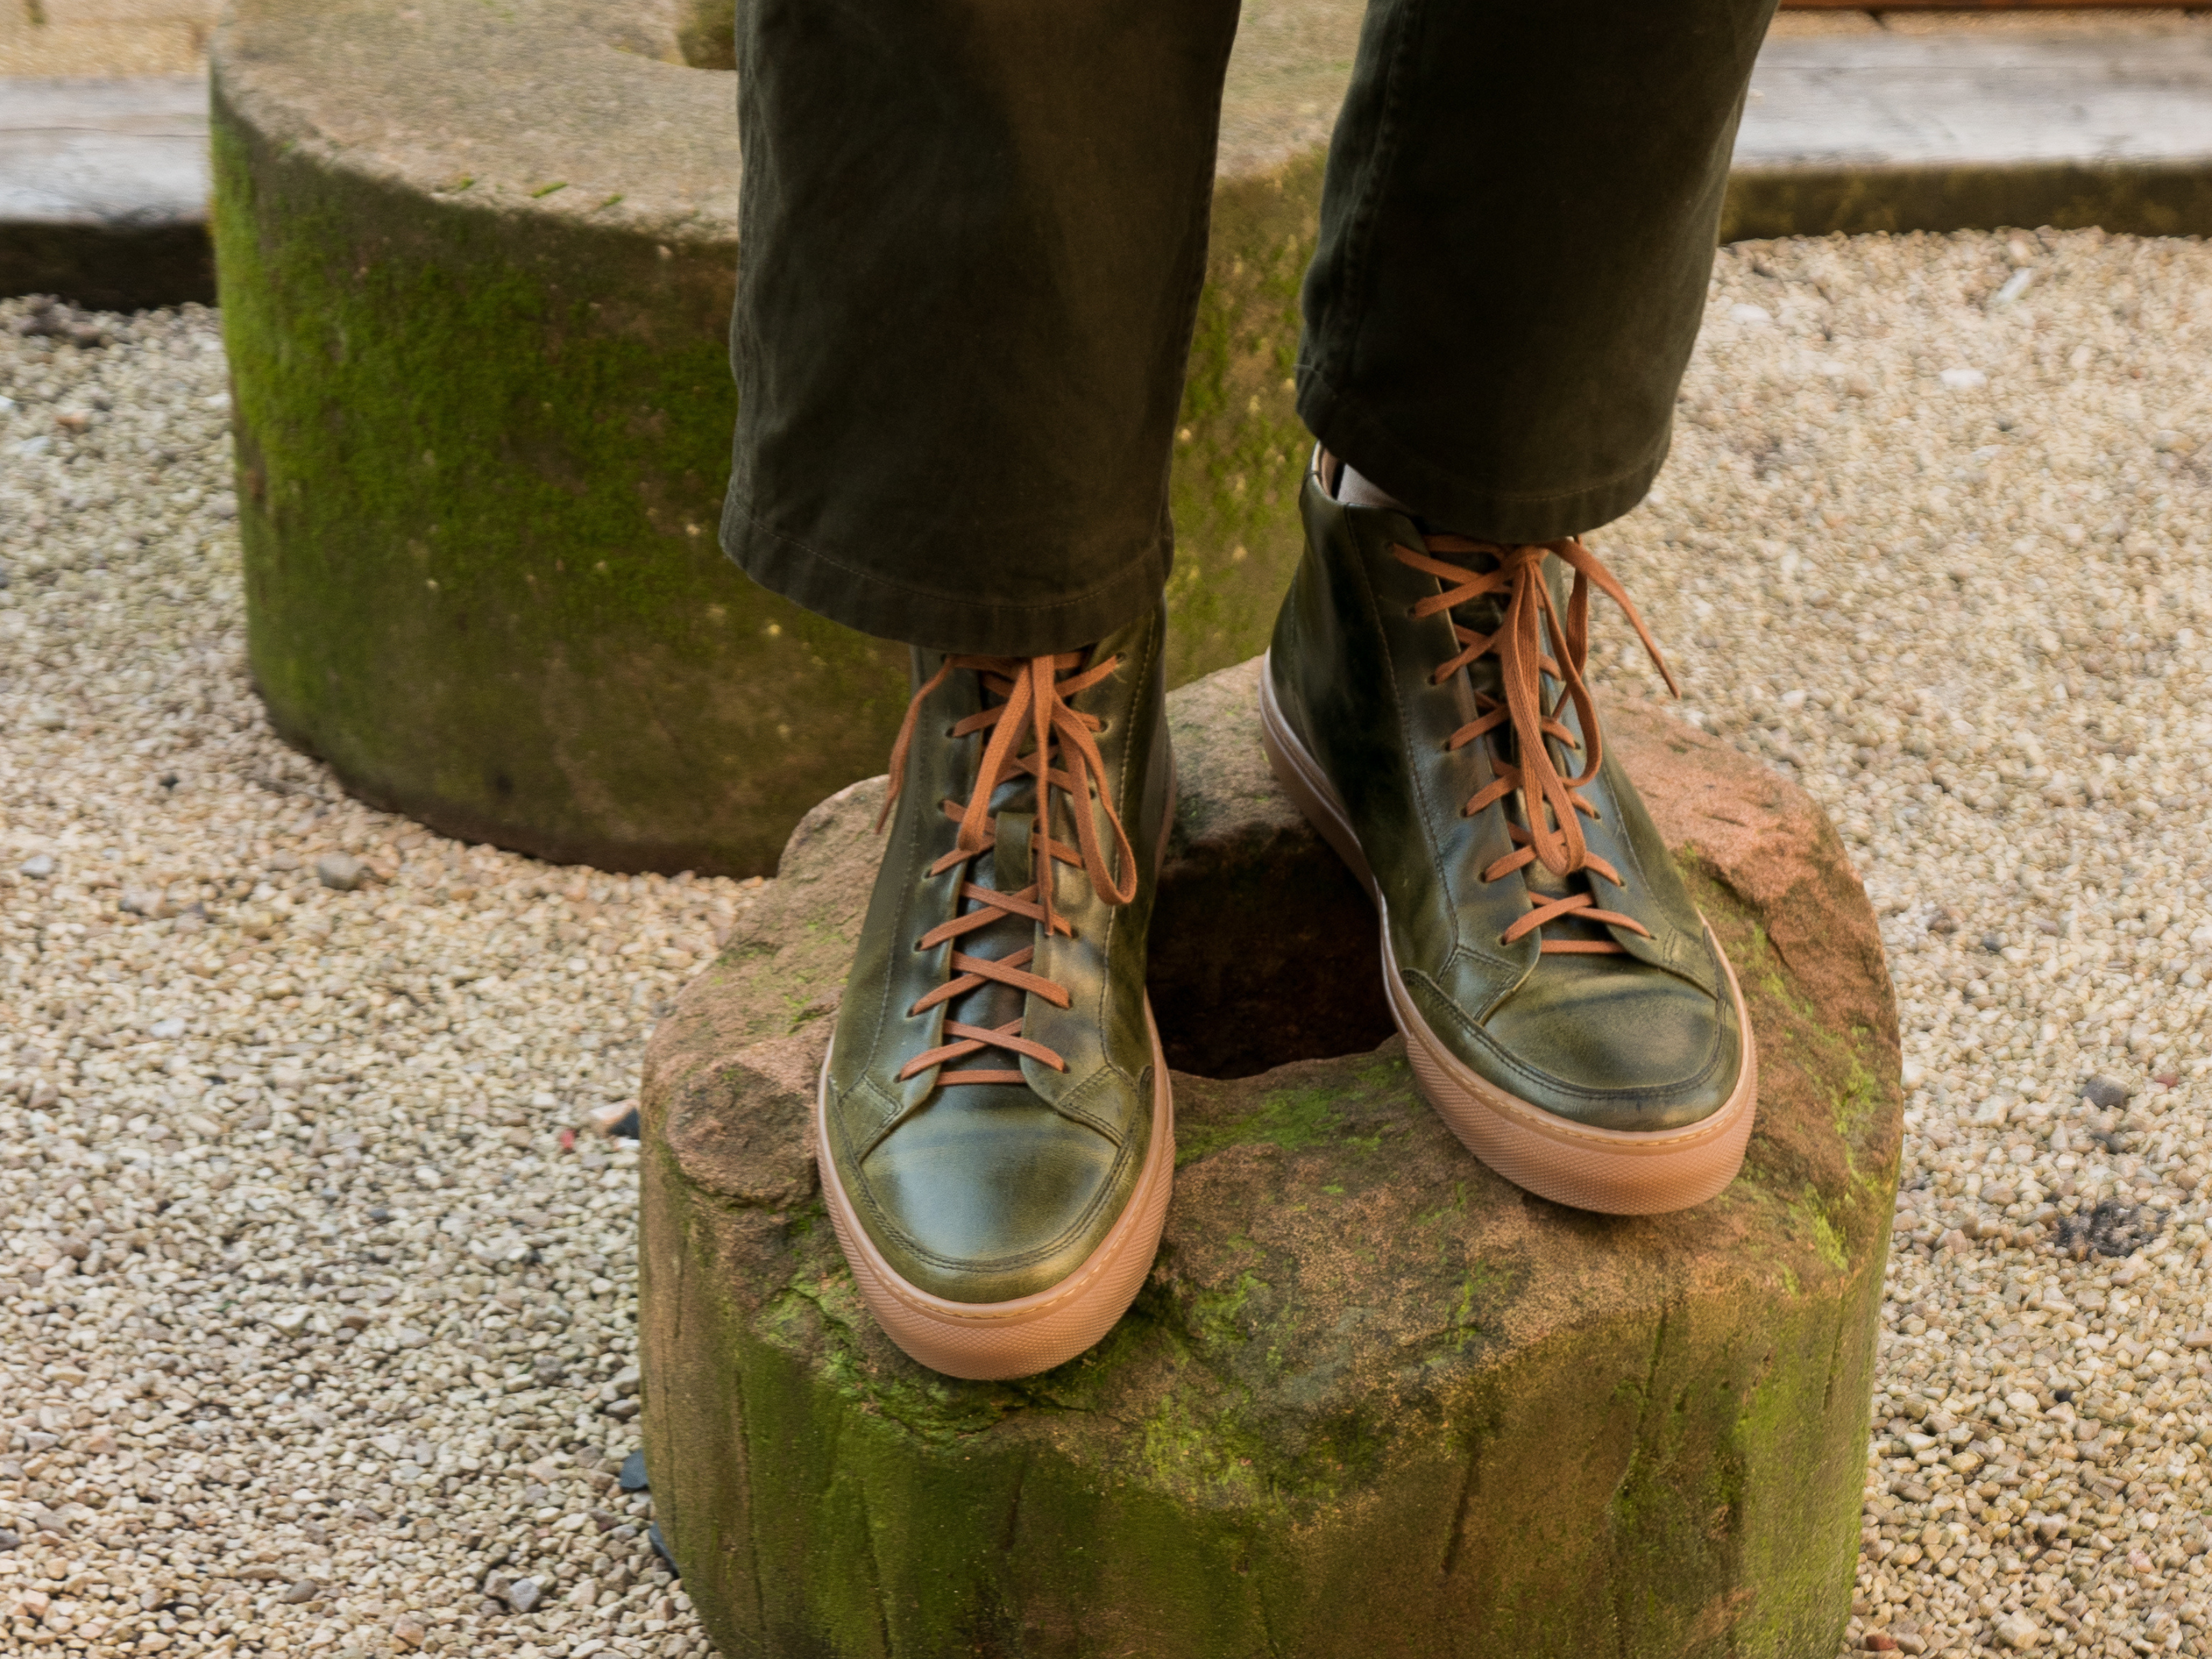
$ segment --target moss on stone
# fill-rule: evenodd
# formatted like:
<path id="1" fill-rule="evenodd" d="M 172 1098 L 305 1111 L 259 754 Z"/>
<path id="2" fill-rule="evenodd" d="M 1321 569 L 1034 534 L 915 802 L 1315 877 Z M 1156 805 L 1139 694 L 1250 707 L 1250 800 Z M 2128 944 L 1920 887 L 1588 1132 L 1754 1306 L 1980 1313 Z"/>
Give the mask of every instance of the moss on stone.
<path id="1" fill-rule="evenodd" d="M 1177 1166 L 1200 1159 L 1229 1145 L 1268 1144 L 1288 1151 L 1328 1145 L 1348 1152 L 1374 1152 L 1380 1143 L 1378 1135 L 1353 1133 L 1346 1127 L 1344 1109 L 1346 1103 L 1340 1086 L 1279 1089 L 1263 1092 L 1248 1114 L 1231 1121 L 1187 1126 L 1177 1138 Z M 1405 1062 L 1401 1059 L 1352 1080 L 1354 1089 L 1371 1093 L 1379 1076 L 1402 1093 L 1407 1085 Z"/>
<path id="2" fill-rule="evenodd" d="M 712 534 L 734 400 L 718 338 L 729 280 L 619 234 L 444 202 L 267 143 L 217 96 L 215 226 L 236 410 L 252 671 L 280 731 L 327 761 L 357 793 L 461 835 L 606 866 L 753 872 L 770 868 L 792 823 L 830 783 L 879 768 L 903 701 L 903 653 L 821 622 L 745 581 L 720 554 Z"/>

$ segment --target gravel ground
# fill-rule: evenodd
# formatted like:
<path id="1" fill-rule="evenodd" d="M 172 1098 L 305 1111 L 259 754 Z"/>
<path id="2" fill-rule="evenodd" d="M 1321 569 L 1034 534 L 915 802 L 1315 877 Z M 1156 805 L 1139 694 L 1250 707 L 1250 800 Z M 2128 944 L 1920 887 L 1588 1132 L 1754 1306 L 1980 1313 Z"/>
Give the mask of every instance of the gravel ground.
<path id="1" fill-rule="evenodd" d="M 647 1504 L 612 1490 L 612 1466 L 631 1446 L 631 1151 L 590 1133 L 592 1113 L 623 1103 L 653 1016 L 750 896 L 738 884 L 614 878 L 452 843 L 351 802 L 269 734 L 245 682 L 215 319 L 202 311 L 98 320 L 106 345 L 5 332 L 23 305 L 0 307 L 0 1448 L 1 1631 L 64 1651 L 641 1654 L 696 1650 L 696 1626 L 637 1536 Z M 1724 254 L 1663 488 L 1644 510 L 1595 538 L 1687 671 L 1687 716 L 1796 774 L 1838 818 L 1884 918 L 1904 1013 L 1911 1103 L 1851 1644 L 1911 1653 L 2212 1651 L 2203 1559 L 2211 1411 L 2203 970 L 2212 948 L 2203 747 L 2212 729 L 2202 630 L 2212 628 L 2212 250 L 2078 233 L 1749 244 Z M 1626 688 L 1650 686 L 1615 627 L 1604 665 Z"/>
<path id="2" fill-rule="evenodd" d="M 2212 1651 L 2204 1558 L 2212 1335 L 2207 1306 L 2206 969 L 2212 964 L 2212 803 L 2203 759 L 2212 722 L 2205 636 L 2212 619 L 2212 249 L 2087 233 L 1750 243 L 1725 252 L 1663 487 L 1646 508 L 1595 539 L 1685 668 L 1691 719 L 1794 772 L 1837 819 L 1884 921 L 1905 1030 L 1909 1126 L 1869 1467 L 1854 1643 L 1931 1655 L 2033 1645 L 2065 1652 Z M 1623 645 L 1619 675 L 1651 686 Z"/>
<path id="3" fill-rule="evenodd" d="M 616 1471 L 634 1445 L 634 1145 L 598 1135 L 592 1116 L 629 1101 L 650 1023 L 750 896 L 738 883 L 605 876 L 449 842 L 353 802 L 270 734 L 246 679 L 221 343 L 209 311 L 103 319 L 105 347 L 8 332 L 24 305 L 0 310 L 0 1651 L 386 1654 L 417 1646 L 471 1655 L 688 1654 L 706 1644 L 643 1536 L 650 1499 L 622 1492 Z"/>

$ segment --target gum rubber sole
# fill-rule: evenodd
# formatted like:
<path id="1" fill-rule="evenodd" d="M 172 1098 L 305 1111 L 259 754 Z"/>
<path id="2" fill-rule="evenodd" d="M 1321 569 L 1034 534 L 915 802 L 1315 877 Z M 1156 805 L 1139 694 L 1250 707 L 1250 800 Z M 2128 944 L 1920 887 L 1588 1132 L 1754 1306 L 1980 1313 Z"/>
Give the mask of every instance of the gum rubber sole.
<path id="1" fill-rule="evenodd" d="M 863 1301 L 892 1341 L 916 1361 L 948 1376 L 971 1380 L 1009 1380 L 1041 1373 L 1078 1356 L 1103 1339 L 1133 1300 L 1153 1262 L 1164 1224 L 1174 1171 L 1173 1110 L 1169 1074 L 1147 999 L 1146 1014 L 1153 1058 L 1154 1097 L 1151 1143 L 1136 1185 L 1119 1219 L 1084 1263 L 1062 1283 L 1024 1297 L 999 1304 L 967 1304 L 937 1297 L 912 1285 L 890 1268 L 859 1222 L 828 1153 L 826 1116 L 829 1055 L 825 1051 L 813 1127 L 822 1183 L 837 1239 Z"/>
<path id="2" fill-rule="evenodd" d="M 1338 795 L 1318 764 L 1290 727 L 1274 697 L 1269 664 L 1264 658 L 1260 678 L 1262 744 L 1278 781 L 1366 888 L 1377 909 L 1384 988 L 1421 1092 L 1471 1153 L 1515 1185 L 1554 1202 L 1608 1214 L 1654 1214 L 1690 1208 L 1724 1190 L 1740 1170 L 1754 1117 L 1758 1063 L 1748 1016 L 1734 971 L 1707 925 L 1706 937 L 1723 968 L 1745 1047 L 1738 1085 L 1718 1110 L 1698 1123 L 1678 1130 L 1641 1132 L 1592 1128 L 1521 1099 L 1475 1073 L 1437 1038 L 1413 1003 L 1395 957 L 1386 905 Z"/>

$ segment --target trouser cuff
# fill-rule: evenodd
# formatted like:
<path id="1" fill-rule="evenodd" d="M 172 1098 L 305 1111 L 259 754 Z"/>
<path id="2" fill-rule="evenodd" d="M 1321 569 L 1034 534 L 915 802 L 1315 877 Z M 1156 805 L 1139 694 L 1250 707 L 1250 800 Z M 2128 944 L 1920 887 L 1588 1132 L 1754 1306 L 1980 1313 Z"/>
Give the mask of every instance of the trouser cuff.
<path id="1" fill-rule="evenodd" d="M 1356 400 L 1341 395 L 1310 366 L 1300 366 L 1297 408 L 1303 421 L 1328 453 L 1438 526 L 1483 540 L 1512 544 L 1553 541 L 1586 532 L 1626 514 L 1642 501 L 1665 462 L 1671 443 L 1671 421 L 1662 428 L 1648 454 L 1610 477 L 1528 487 L 1518 481 L 1485 480 L 1419 450 Z"/>
<path id="2" fill-rule="evenodd" d="M 921 581 L 886 579 L 881 573 L 782 534 L 757 519 L 748 501 L 733 493 L 726 500 L 719 532 L 722 548 L 753 580 L 817 615 L 871 635 L 941 652 L 1029 658 L 1088 646 L 1146 613 L 1158 602 L 1168 573 L 1172 548 L 1166 538 L 1132 555 L 1107 580 L 1041 604 L 995 603 L 985 591 L 942 589 Z"/>

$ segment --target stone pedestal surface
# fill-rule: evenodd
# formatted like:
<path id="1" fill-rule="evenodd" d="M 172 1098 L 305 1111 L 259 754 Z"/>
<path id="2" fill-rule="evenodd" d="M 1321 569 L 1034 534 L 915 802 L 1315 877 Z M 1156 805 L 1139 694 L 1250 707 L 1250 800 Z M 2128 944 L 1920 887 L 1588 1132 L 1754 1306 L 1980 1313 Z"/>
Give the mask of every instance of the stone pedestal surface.
<path id="1" fill-rule="evenodd" d="M 1158 1263 L 1131 1313 L 1091 1354 L 1018 1384 L 958 1383 L 916 1367 L 884 1338 L 857 1299 L 823 1212 L 806 1128 L 813 1085 L 874 869 L 879 779 L 849 787 L 804 820 L 758 908 L 654 1037 L 646 1067 L 641 1315 L 647 1442 L 659 1520 L 709 1632 L 729 1656 L 1245 1656 L 1734 1655 L 1827 1659 L 1841 1639 L 1856 1555 L 1870 1378 L 1899 1133 L 1898 1033 L 1875 919 L 1831 826 L 1793 785 L 1645 707 L 1612 708 L 1607 726 L 1742 979 L 1762 1055 L 1758 1122 L 1742 1176 L 1716 1201 L 1677 1216 L 1620 1219 L 1570 1211 L 1518 1192 L 1468 1157 L 1419 1098 L 1376 993 L 1375 922 L 1349 881 L 1268 780 L 1257 738 L 1255 665 L 1244 665 L 1170 698 L 1183 797 L 1155 929 L 1154 1000 L 1176 1067 L 1179 1182 Z"/>

